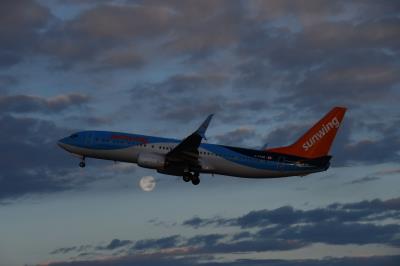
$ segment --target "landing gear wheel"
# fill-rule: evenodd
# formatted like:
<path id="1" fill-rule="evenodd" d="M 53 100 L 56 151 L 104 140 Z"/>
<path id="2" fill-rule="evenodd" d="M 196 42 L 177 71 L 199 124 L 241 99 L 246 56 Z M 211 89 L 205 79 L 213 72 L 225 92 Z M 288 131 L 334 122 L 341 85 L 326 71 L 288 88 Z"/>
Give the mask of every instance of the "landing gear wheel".
<path id="1" fill-rule="evenodd" d="M 183 177 L 183 181 L 188 182 L 191 180 L 191 176 L 186 175 L 184 176 Z"/>
<path id="2" fill-rule="evenodd" d="M 79 162 L 79 167 L 83 168 L 84 167 L 86 166 L 85 159 L 85 157 L 82 157 L 82 159 L 80 163 Z"/>
<path id="3" fill-rule="evenodd" d="M 200 181 L 199 177 L 193 177 L 192 180 L 191 179 L 193 185 L 197 185 L 201 182 Z"/>

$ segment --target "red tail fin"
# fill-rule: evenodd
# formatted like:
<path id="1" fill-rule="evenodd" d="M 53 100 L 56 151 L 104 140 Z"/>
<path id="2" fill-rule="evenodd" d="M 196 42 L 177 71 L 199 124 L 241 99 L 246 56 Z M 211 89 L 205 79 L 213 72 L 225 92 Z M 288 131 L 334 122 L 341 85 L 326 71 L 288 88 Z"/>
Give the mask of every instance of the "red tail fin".
<path id="1" fill-rule="evenodd" d="M 340 107 L 335 107 L 293 144 L 289 146 L 267 149 L 267 151 L 308 158 L 315 158 L 325 156 L 327 155 L 329 151 L 338 129 L 346 111 L 346 108 Z"/>

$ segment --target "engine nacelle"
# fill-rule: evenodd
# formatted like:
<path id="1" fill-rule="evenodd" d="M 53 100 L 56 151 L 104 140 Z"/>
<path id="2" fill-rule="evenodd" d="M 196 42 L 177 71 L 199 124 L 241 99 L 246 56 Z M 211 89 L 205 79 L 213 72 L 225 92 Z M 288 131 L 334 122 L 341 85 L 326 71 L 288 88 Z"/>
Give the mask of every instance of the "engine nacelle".
<path id="1" fill-rule="evenodd" d="M 142 167 L 147 168 L 160 170 L 164 169 L 165 165 L 165 156 L 157 154 L 151 153 L 141 153 L 140 155 L 139 153 L 137 164 Z"/>

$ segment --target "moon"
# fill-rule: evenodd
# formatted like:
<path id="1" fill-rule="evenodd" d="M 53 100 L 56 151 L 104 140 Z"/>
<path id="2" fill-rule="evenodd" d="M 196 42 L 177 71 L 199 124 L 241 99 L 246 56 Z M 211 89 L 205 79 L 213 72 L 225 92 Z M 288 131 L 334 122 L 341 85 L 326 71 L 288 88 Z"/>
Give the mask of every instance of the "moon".
<path id="1" fill-rule="evenodd" d="M 139 185 L 142 190 L 146 192 L 150 192 L 155 188 L 156 184 L 155 178 L 152 176 L 145 176 L 140 179 Z"/>

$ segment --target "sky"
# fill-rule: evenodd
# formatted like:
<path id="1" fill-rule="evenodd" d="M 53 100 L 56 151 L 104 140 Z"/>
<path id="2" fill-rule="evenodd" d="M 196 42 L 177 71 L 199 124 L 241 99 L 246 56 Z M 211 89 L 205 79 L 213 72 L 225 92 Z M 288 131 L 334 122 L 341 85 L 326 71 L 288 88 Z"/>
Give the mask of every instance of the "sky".
<path id="1" fill-rule="evenodd" d="M 184 1 L 147 0 L 1 0 L 0 8 L 0 266 L 38 265 L 55 266 L 197 265 L 208 266 L 297 265 L 301 266 L 338 265 L 399 265 L 400 255 L 400 10 L 400 1 L 355 0 L 351 1 L 252 0 Z M 257 180 L 215 175 L 202 175 L 199 187 L 184 183 L 181 178 L 163 175 L 130 164 L 88 159 L 86 169 L 78 168 L 79 159 L 56 147 L 57 140 L 81 130 L 109 130 L 168 137 L 181 139 L 193 132 L 210 113 L 215 114 L 207 133 L 207 142 L 258 149 L 289 144 L 334 106 L 346 106 L 348 110 L 332 149 L 332 166 L 328 171 L 303 177 Z M 138 185 L 142 176 L 154 176 L 157 186 L 150 192 L 142 191 Z"/>

